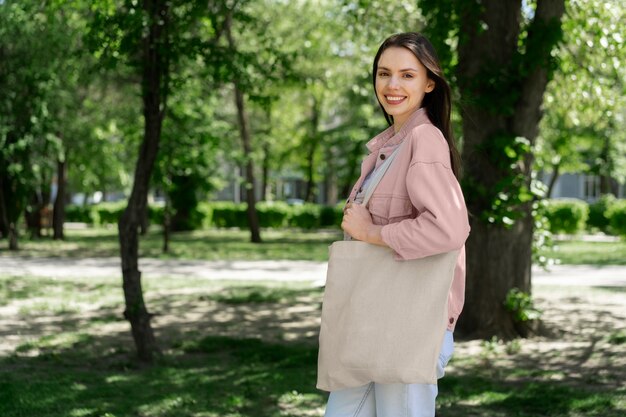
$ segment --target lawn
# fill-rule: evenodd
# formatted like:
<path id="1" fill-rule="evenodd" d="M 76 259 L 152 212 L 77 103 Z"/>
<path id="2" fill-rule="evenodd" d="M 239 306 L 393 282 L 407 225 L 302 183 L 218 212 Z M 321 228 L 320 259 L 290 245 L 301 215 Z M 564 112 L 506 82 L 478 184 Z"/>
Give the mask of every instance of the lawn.
<path id="1" fill-rule="evenodd" d="M 275 230 L 271 229 L 262 231 L 264 242 L 260 244 L 249 243 L 249 231 L 234 229 L 212 229 L 189 232 L 172 233 L 170 253 L 162 253 L 162 236 L 156 227 L 151 232 L 141 238 L 140 251 L 142 257 L 208 260 L 266 260 L 275 259 L 321 261 L 327 260 L 328 245 L 336 240 L 342 239 L 342 233 L 335 229 L 308 231 L 292 229 Z M 21 249 L 17 254 L 23 257 L 119 257 L 117 234 L 116 228 L 67 229 L 67 239 L 63 241 L 53 241 L 47 238 L 32 240 L 24 238 L 20 241 Z M 558 260 L 563 264 L 626 265 L 626 241 L 610 242 L 585 242 L 578 240 L 557 241 L 555 248 L 542 250 L 540 254 Z M 6 241 L 0 241 L 0 256 L 14 256 L 15 254 L 8 251 Z"/>
<path id="2" fill-rule="evenodd" d="M 117 278 L 60 278 L 0 276 L 0 416 L 5 417 L 192 417 L 235 417 L 322 416 L 326 394 L 315 389 L 316 347 L 322 290 L 302 283 L 211 281 L 189 278 L 181 286 L 180 279 L 146 278 L 145 294 L 162 354 L 151 368 L 137 364 L 128 325 L 122 318 L 122 296 Z M 537 287 L 534 291 L 538 307 L 544 310 L 546 334 L 519 341 L 457 341 L 456 354 L 440 384 L 439 417 L 567 417 L 590 416 L 615 417 L 626 414 L 626 333 L 622 329 L 626 314 L 623 289 Z"/>
<path id="3" fill-rule="evenodd" d="M 335 229 L 307 231 L 285 229 L 281 230 L 268 229 L 262 232 L 263 243 L 259 244 L 250 243 L 250 235 L 248 231 L 236 229 L 213 229 L 173 233 L 170 242 L 170 250 L 167 254 L 162 251 L 162 234 L 154 227 L 149 233 L 140 239 L 140 253 L 141 257 L 210 260 L 260 260 L 277 259 L 322 261 L 327 259 L 328 245 L 334 241 L 342 239 L 342 233 Z M 110 228 L 67 229 L 65 241 L 54 241 L 48 238 L 32 240 L 23 237 L 20 242 L 20 250 L 17 255 L 25 257 L 112 257 L 119 256 L 117 228 Z M 0 256 L 12 256 L 16 254 L 7 251 L 7 244 L 4 239 L 0 244 Z"/>
<path id="4" fill-rule="evenodd" d="M 578 240 L 566 240 L 558 241 L 552 249 L 542 251 L 542 254 L 550 258 L 558 259 L 561 264 L 582 265 L 626 265 L 626 240 L 622 240 L 615 242 L 586 242 Z"/>

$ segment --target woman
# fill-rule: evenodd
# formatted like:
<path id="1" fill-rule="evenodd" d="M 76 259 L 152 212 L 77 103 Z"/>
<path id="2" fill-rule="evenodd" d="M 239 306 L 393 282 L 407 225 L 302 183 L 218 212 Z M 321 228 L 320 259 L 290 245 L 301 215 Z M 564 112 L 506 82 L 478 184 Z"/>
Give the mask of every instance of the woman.
<path id="1" fill-rule="evenodd" d="M 395 251 L 397 259 L 415 259 L 460 249 L 451 289 L 448 298 L 448 324 L 437 366 L 437 375 L 440 379 L 453 351 L 453 331 L 464 302 L 465 272 L 465 257 L 464 244 L 469 232 L 468 218 L 463 196 L 457 180 L 460 168 L 460 156 L 455 146 L 450 126 L 450 89 L 444 77 L 433 47 L 425 37 L 417 33 L 402 33 L 391 36 L 381 45 L 374 59 L 373 80 L 376 96 L 390 127 L 372 139 L 367 145 L 370 152 L 362 164 L 361 175 L 351 193 L 345 208 L 342 229 L 353 239 L 389 247 Z M 405 417 L 434 417 L 437 384 L 381 384 L 372 382 L 367 385 L 330 392 L 325 417 Z M 392 165 L 374 191 L 367 208 L 360 204 L 370 176 L 396 148 L 405 141 L 405 145 L 395 157 Z"/>

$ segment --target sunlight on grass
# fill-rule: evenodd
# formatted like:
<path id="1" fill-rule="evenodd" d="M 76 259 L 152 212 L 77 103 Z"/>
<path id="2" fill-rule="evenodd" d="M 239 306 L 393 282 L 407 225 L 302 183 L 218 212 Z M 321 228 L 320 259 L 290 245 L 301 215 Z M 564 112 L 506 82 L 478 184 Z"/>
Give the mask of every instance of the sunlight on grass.
<path id="1" fill-rule="evenodd" d="M 547 257 L 560 260 L 561 264 L 584 265 L 584 264 L 601 265 L 626 265 L 626 241 L 622 240 L 617 242 L 594 242 L 572 241 L 559 241 L 552 250 L 543 250 L 540 254 Z"/>
<path id="2" fill-rule="evenodd" d="M 140 237 L 140 256 L 167 259 L 232 260 L 271 260 L 275 259 L 298 260 L 313 260 L 320 261 L 327 260 L 328 245 L 334 241 L 342 239 L 342 233 L 337 229 L 310 231 L 302 231 L 295 229 L 272 230 L 262 230 L 263 243 L 257 244 L 250 242 L 249 231 L 236 229 L 208 229 L 189 232 L 172 233 L 169 253 L 162 253 L 162 234 L 157 230 L 153 230 L 146 235 Z M 100 228 L 89 229 L 67 230 L 65 241 L 54 241 L 49 239 L 23 240 L 20 251 L 14 254 L 6 249 L 6 242 L 0 242 L 0 256 L 45 257 L 83 258 L 88 257 L 119 257 L 119 247 L 116 229 Z"/>

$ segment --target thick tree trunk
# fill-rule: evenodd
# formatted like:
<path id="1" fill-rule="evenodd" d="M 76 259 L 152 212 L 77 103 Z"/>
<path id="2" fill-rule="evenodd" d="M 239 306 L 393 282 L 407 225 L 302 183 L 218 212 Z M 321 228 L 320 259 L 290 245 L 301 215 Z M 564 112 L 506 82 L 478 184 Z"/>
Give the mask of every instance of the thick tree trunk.
<path id="1" fill-rule="evenodd" d="M 53 240 L 60 240 L 64 239 L 64 235 L 65 207 L 66 183 L 66 174 L 67 154 L 66 157 L 63 161 L 59 160 L 57 162 L 57 193 L 54 204 L 53 211 Z"/>
<path id="2" fill-rule="evenodd" d="M 538 0 L 534 20 L 529 29 L 526 45 L 533 52 L 523 56 L 517 52 L 521 18 L 521 0 L 484 0 L 482 12 L 468 7 L 461 17 L 461 33 L 468 37 L 460 41 L 458 75 L 463 103 L 464 170 L 467 181 L 480 189 L 491 190 L 502 181 L 506 181 L 515 172 L 498 167 L 490 150 L 497 149 L 499 138 L 521 136 L 533 143 L 537 135 L 542 99 L 548 80 L 550 54 L 559 37 L 546 37 L 545 30 L 548 26 L 558 31 L 564 8 L 564 0 Z M 531 260 L 533 225 L 530 202 L 519 205 L 516 210 L 521 216 L 511 228 L 496 222 L 492 224 L 483 219 L 482 212 L 492 210 L 492 200 L 468 193 L 468 207 L 472 215 L 471 222 L 472 231 L 467 242 L 467 279 L 465 308 L 458 325 L 460 332 L 480 337 L 525 335 L 527 329 L 514 321 L 512 314 L 505 310 L 503 303 L 509 290 L 515 287 L 530 294 L 531 286 Z M 523 175 L 525 186 L 530 186 L 532 154 L 526 154 L 513 171 Z M 525 69 L 520 75 L 515 72 L 520 60 Z M 502 77 L 510 91 L 501 91 Z M 513 76 L 509 81 L 502 74 Z"/>
<path id="3" fill-rule="evenodd" d="M 251 136 L 245 106 L 244 95 L 239 86 L 238 81 L 233 82 L 234 88 L 235 102 L 237 110 L 240 134 L 242 142 L 244 154 L 246 158 L 245 171 L 245 189 L 247 208 L 247 217 L 251 235 L 251 242 L 256 243 L 262 243 L 260 232 L 260 224 L 257 210 L 256 209 L 256 187 L 252 154 Z M 230 16 L 226 24 L 226 34 L 231 50 L 235 52 L 236 48 L 232 35 Z"/>
<path id="4" fill-rule="evenodd" d="M 151 317 L 144 302 L 141 281 L 141 273 L 138 268 L 138 233 L 147 204 L 147 197 L 151 174 L 158 151 L 163 119 L 166 107 L 166 88 L 164 84 L 168 69 L 166 60 L 163 55 L 166 29 L 168 25 L 168 0 L 144 0 L 143 7 L 150 19 L 148 35 L 143 39 L 142 54 L 142 92 L 144 119 L 144 135 L 136 165 L 133 187 L 127 206 L 118 223 L 125 304 L 124 317 L 129 320 L 139 359 L 144 362 L 151 362 L 158 349 L 150 322 Z"/>

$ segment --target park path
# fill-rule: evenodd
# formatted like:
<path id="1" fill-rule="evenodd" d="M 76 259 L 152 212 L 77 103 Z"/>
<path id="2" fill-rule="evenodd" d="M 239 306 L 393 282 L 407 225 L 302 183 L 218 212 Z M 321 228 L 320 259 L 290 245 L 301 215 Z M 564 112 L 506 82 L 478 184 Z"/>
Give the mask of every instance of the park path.
<path id="1" fill-rule="evenodd" d="M 323 285 L 326 273 L 326 262 L 277 260 L 265 261 L 212 261 L 190 260 L 169 260 L 149 258 L 141 258 L 139 264 L 144 277 L 192 277 L 211 280 L 276 281 L 309 281 L 316 285 Z M 36 258 L 0 257 L 0 275 L 31 275 L 55 278 L 72 277 L 121 277 L 119 258 Z M 626 287 L 626 266 L 556 265 L 545 271 L 539 268 L 533 268 L 533 285 L 561 285 Z"/>

